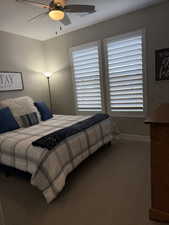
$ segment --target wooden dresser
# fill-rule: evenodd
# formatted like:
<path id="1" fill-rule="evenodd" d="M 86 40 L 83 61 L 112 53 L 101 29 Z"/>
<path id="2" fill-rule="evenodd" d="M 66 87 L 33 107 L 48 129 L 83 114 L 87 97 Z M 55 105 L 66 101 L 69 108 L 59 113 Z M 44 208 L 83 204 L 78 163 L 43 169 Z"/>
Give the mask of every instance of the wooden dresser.
<path id="1" fill-rule="evenodd" d="M 144 122 L 150 124 L 151 140 L 151 207 L 149 213 L 150 219 L 165 222 L 169 222 L 169 104 L 162 104 L 157 109 L 149 119 Z"/>

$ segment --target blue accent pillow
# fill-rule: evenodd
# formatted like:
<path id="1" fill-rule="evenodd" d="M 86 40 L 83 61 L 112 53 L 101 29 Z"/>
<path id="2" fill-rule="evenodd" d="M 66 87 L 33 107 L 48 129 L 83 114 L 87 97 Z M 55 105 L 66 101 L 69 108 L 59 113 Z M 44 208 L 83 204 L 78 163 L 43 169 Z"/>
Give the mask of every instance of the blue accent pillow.
<path id="1" fill-rule="evenodd" d="M 38 110 L 41 116 L 42 121 L 45 121 L 52 118 L 53 117 L 52 113 L 49 109 L 45 103 L 40 101 L 41 102 L 36 102 L 34 103 Z"/>
<path id="2" fill-rule="evenodd" d="M 20 128 L 18 124 L 12 114 L 9 108 L 8 107 L 0 109 L 0 134 L 11 131 L 15 130 L 19 128 Z"/>

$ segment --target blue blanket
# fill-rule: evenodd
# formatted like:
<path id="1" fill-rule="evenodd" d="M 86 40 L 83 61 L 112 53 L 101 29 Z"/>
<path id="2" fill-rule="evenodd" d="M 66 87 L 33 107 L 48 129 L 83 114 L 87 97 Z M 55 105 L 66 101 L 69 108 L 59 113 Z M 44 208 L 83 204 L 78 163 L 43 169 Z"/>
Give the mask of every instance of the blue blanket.
<path id="1" fill-rule="evenodd" d="M 62 141 L 66 138 L 85 130 L 98 123 L 109 118 L 109 115 L 107 114 L 97 114 L 87 119 L 65 128 L 58 130 L 39 139 L 33 142 L 32 143 L 33 146 L 35 146 L 43 148 L 48 148 L 46 149 L 51 150 L 55 147 Z"/>

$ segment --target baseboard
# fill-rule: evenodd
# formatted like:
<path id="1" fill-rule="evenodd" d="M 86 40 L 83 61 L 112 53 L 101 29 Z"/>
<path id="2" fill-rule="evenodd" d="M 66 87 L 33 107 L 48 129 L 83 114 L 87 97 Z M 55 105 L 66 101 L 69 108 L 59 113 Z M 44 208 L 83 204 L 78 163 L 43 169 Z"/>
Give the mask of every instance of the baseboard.
<path id="1" fill-rule="evenodd" d="M 120 139 L 125 140 L 133 141 L 137 141 L 150 142 L 150 136 L 139 135 L 129 134 L 122 133 L 121 135 L 120 133 Z"/>

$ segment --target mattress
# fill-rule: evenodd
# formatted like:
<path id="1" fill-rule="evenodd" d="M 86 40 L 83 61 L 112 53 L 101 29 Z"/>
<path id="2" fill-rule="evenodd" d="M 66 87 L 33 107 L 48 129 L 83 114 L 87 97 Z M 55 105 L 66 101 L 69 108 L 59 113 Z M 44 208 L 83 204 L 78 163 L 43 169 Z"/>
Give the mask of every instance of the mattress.
<path id="1" fill-rule="evenodd" d="M 20 170 L 31 174 L 31 184 L 37 187 L 43 194 L 47 202 L 49 203 L 54 200 L 64 187 L 67 175 L 74 169 L 84 160 L 104 145 L 112 140 L 112 122 L 110 117 L 107 119 L 102 121 L 87 129 L 65 139 L 50 151 L 47 149 L 33 146 L 32 143 L 40 138 L 53 132 L 65 128 L 90 117 L 83 116 L 76 116 L 54 115 L 54 117 L 49 120 L 28 128 L 23 128 L 10 132 L 5 133 L 0 135 L 0 163 Z"/>

